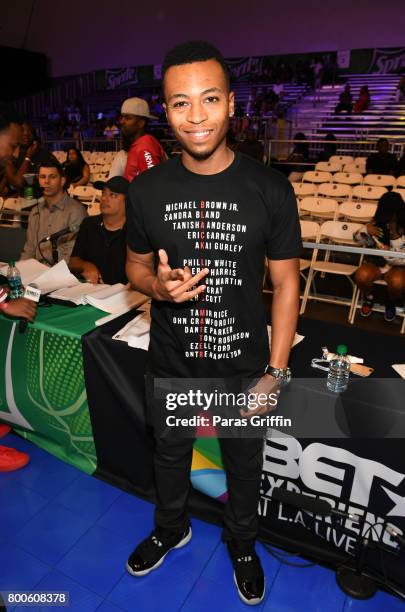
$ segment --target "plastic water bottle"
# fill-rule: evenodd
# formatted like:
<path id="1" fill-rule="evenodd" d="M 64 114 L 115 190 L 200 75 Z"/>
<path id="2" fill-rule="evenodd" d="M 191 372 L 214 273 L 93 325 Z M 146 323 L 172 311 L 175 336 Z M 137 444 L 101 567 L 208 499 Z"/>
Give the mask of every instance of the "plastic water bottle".
<path id="1" fill-rule="evenodd" d="M 19 271 L 16 266 L 14 261 L 10 261 L 7 272 L 7 278 L 10 289 L 10 299 L 16 299 L 24 296 L 24 288 L 21 280 L 21 276 Z"/>
<path id="2" fill-rule="evenodd" d="M 24 199 L 29 199 L 27 200 L 33 199 L 33 187 L 29 185 L 28 185 L 24 187 L 23 195 Z"/>
<path id="3" fill-rule="evenodd" d="M 327 379 L 327 388 L 331 391 L 338 393 L 345 391 L 348 387 L 350 372 L 350 362 L 347 353 L 347 345 L 338 345 L 337 348 L 336 353 L 329 363 L 329 369 Z"/>

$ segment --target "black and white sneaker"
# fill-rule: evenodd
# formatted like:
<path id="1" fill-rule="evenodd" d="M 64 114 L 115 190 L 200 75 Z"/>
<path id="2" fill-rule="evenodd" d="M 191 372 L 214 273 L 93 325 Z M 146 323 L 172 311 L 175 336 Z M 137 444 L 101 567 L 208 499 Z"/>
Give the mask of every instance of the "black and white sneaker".
<path id="1" fill-rule="evenodd" d="M 249 605 L 257 605 L 263 601 L 265 594 L 265 579 L 260 560 L 255 551 L 253 546 L 248 550 L 241 552 L 240 548 L 238 549 L 237 543 L 229 542 L 228 548 L 232 561 L 234 569 L 234 581 L 238 591 L 239 596 L 243 602 Z"/>
<path id="2" fill-rule="evenodd" d="M 139 577 L 147 574 L 161 565 L 170 550 L 183 547 L 191 540 L 192 534 L 190 525 L 182 534 L 156 529 L 152 532 L 149 537 L 140 543 L 132 553 L 127 561 L 126 568 L 131 575 Z"/>

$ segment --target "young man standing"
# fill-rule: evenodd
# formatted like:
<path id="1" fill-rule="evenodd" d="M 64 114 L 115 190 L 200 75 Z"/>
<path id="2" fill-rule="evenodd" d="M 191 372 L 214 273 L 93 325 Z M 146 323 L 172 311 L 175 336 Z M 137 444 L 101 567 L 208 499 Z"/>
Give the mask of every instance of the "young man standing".
<path id="1" fill-rule="evenodd" d="M 148 380 L 206 378 L 227 381 L 257 380 L 254 391 L 269 394 L 277 387 L 277 379 L 289 379 L 288 358 L 296 327 L 299 296 L 299 261 L 301 242 L 297 207 L 291 186 L 283 176 L 238 153 L 234 154 L 225 144 L 229 118 L 234 113 L 234 96 L 230 89 L 226 65 L 219 51 L 205 41 L 180 44 L 167 54 L 163 66 L 165 108 L 169 123 L 182 148 L 181 155 L 141 176 L 130 186 L 127 206 L 128 242 L 127 276 L 134 287 L 153 298 Z M 225 507 L 223 539 L 227 544 L 234 568 L 234 579 L 241 599 L 248 604 L 259 604 L 264 598 L 265 581 L 260 561 L 255 551 L 258 523 L 257 512 L 262 465 L 263 437 L 224 437 L 219 440 L 228 483 L 228 501 Z M 171 549 L 183 546 L 191 539 L 191 528 L 186 509 L 192 453 L 192 438 L 175 439 L 155 433 L 155 477 L 157 497 L 154 532 L 134 550 L 127 563 L 127 569 L 133 576 L 143 576 L 158 567 Z M 265 311 L 262 300 L 262 284 L 265 254 L 269 259 L 273 290 L 271 359 L 269 353 Z M 148 392 L 148 409 L 153 418 L 162 407 L 158 397 Z M 250 415 L 268 412 L 268 406 L 251 411 Z M 222 335 L 217 322 L 226 325 L 226 337 Z"/>

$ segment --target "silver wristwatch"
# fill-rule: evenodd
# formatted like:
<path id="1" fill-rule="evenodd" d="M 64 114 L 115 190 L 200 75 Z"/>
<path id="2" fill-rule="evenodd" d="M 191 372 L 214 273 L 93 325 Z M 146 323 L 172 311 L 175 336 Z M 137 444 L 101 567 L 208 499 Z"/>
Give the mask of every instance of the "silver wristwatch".
<path id="1" fill-rule="evenodd" d="M 282 384 L 289 384 L 292 375 L 290 367 L 284 368 L 275 368 L 270 365 L 267 365 L 264 373 L 270 375 Z"/>

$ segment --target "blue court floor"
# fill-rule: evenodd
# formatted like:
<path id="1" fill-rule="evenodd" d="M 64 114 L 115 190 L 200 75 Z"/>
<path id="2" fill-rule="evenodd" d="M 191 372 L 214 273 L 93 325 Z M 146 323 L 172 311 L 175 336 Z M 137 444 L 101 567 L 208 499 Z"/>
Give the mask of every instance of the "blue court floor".
<path id="1" fill-rule="evenodd" d="M 0 590 L 49 591 L 70 591 L 70 608 L 16 607 L 17 610 L 59 610 L 112 612 L 122 610 L 138 612 L 235 612 L 249 609 L 267 612 L 405 612 L 405 603 L 380 591 L 373 599 L 363 602 L 347 598 L 336 585 L 334 572 L 318 566 L 298 569 L 279 563 L 258 544 L 257 549 L 261 556 L 267 579 L 266 600 L 258 607 L 247 606 L 239 600 L 232 579 L 231 566 L 218 527 L 193 519 L 193 540 L 184 548 L 170 553 L 161 568 L 144 578 L 134 578 L 125 572 L 125 562 L 134 545 L 152 529 L 153 506 L 83 473 L 15 435 L 7 435 L 0 443 L 28 451 L 32 461 L 25 469 L 7 474 L 0 472 Z"/>

